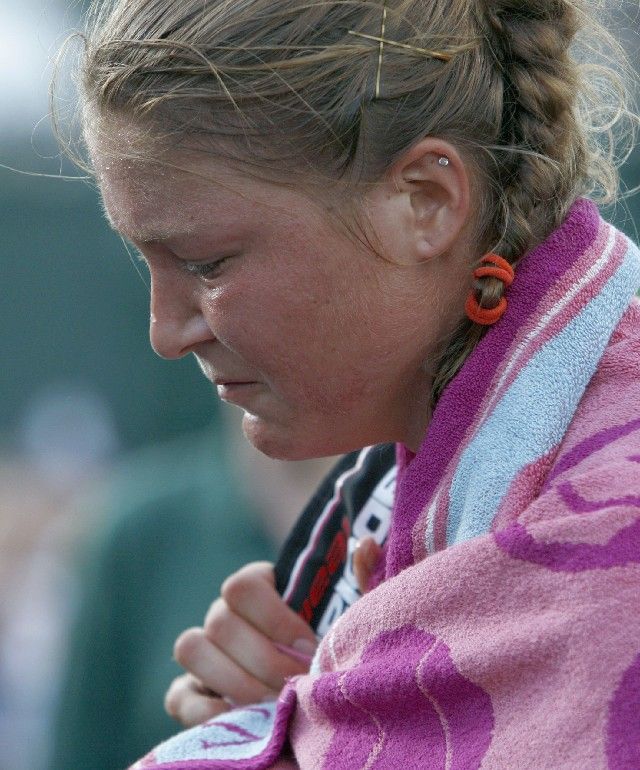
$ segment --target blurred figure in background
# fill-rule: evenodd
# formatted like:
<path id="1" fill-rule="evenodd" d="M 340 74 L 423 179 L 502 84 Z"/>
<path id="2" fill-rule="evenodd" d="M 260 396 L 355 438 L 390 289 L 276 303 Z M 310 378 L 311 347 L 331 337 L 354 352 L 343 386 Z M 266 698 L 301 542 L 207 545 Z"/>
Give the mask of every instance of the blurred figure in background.
<path id="1" fill-rule="evenodd" d="M 247 562 L 271 558 L 323 469 L 327 462 L 287 464 L 269 460 L 240 442 L 240 428 L 221 419 L 201 434 L 188 435 L 164 446 L 147 449 L 123 460 L 106 486 L 97 521 L 83 560 L 80 607 L 71 633 L 65 682 L 59 693 L 51 770 L 89 767 L 93 770 L 111 770 L 128 765 L 155 740 L 163 739 L 176 730 L 163 708 L 163 693 L 179 669 L 171 657 L 174 639 L 186 626 L 199 624 L 225 577 Z"/>
<path id="2" fill-rule="evenodd" d="M 125 457 L 143 447 L 169 443 L 200 429 L 212 419 L 210 389 L 191 360 L 169 368 L 149 348 L 144 330 L 148 313 L 148 290 L 144 274 L 138 281 L 124 245 L 106 226 L 90 185 L 65 182 L 58 176 L 74 171 L 60 160 L 47 116 L 47 90 L 51 72 L 50 61 L 81 9 L 63 0 L 28 0 L 2 6 L 0 32 L 0 261 L 4 292 L 0 305 L 0 360 L 2 364 L 0 411 L 0 755 L 0 770 L 42 770 L 47 760 L 51 716 L 70 618 L 89 578 L 89 564 L 79 585 L 74 560 L 88 531 L 98 541 L 97 509 L 117 508 L 120 503 L 97 504 L 92 487 L 111 488 L 104 480 L 120 452 Z M 215 467 L 216 457 L 213 447 L 208 460 Z M 171 643 L 164 650 L 168 662 L 171 656 Z"/>
<path id="3" fill-rule="evenodd" d="M 60 661 L 64 654 L 66 625 L 72 612 L 77 585 L 70 564 L 75 545 L 89 519 L 74 515 L 74 508 L 80 497 L 97 483 L 109 467 L 117 447 L 112 415 L 104 402 L 95 392 L 71 383 L 59 384 L 54 387 L 44 387 L 33 397 L 18 424 L 15 450 L 0 459 L 0 655 L 0 744 L 3 750 L 0 765 L 4 770 L 38 770 L 43 767 L 49 748 L 50 715 L 59 682 Z"/>

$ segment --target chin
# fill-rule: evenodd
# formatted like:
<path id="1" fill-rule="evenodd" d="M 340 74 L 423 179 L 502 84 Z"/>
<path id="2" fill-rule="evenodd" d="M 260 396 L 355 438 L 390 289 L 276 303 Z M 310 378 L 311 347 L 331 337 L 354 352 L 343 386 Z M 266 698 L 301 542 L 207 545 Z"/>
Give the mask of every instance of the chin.
<path id="1" fill-rule="evenodd" d="M 336 449 L 333 441 L 330 442 L 313 430 L 305 431 L 299 422 L 295 430 L 287 429 L 283 426 L 276 426 L 257 417 L 245 412 L 242 423 L 243 431 L 246 439 L 259 451 L 272 459 L 296 461 L 335 455 L 347 450 Z"/>

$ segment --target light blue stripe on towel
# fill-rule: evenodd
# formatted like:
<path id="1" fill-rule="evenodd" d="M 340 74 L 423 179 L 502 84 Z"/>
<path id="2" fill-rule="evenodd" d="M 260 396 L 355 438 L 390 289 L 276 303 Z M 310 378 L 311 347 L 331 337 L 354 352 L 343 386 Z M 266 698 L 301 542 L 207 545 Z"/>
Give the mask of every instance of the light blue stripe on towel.
<path id="1" fill-rule="evenodd" d="M 629 241 L 627 254 L 623 263 L 598 294 L 562 331 L 543 346 L 523 369 L 501 399 L 461 457 L 452 482 L 447 523 L 447 544 L 452 545 L 488 532 L 499 506 L 515 476 L 526 466 L 541 457 L 560 442 L 614 330 L 640 284 L 640 251 Z"/>
<path id="2" fill-rule="evenodd" d="M 196 768 L 196 760 L 201 760 L 206 767 L 206 760 L 234 760 L 251 759 L 259 756 L 266 748 L 272 736 L 276 710 L 276 703 L 265 703 L 255 707 L 234 710 L 222 714 L 207 724 L 198 726 L 178 734 L 163 743 L 154 751 L 156 763 L 160 765 L 176 763 L 186 760 L 193 760 Z"/>

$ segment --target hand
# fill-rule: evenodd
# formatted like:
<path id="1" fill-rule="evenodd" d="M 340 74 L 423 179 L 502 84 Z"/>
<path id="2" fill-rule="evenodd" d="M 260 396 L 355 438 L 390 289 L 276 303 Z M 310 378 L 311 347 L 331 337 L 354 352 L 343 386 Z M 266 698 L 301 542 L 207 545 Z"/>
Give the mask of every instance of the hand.
<path id="1" fill-rule="evenodd" d="M 382 552 L 381 548 L 372 537 L 367 536 L 358 541 L 353 554 L 353 569 L 358 585 L 359 590 L 362 595 L 368 592 L 370 580 L 374 572 Z"/>
<path id="2" fill-rule="evenodd" d="M 276 590 L 273 566 L 265 561 L 247 565 L 227 579 L 222 585 L 221 596 L 210 607 L 202 628 L 190 628 L 179 636 L 174 647 L 174 657 L 189 672 L 173 681 L 165 698 L 165 707 L 168 713 L 187 727 L 206 721 L 236 705 L 247 705 L 277 698 L 286 678 L 306 672 L 317 643 L 313 631 L 304 620 L 286 605 Z"/>

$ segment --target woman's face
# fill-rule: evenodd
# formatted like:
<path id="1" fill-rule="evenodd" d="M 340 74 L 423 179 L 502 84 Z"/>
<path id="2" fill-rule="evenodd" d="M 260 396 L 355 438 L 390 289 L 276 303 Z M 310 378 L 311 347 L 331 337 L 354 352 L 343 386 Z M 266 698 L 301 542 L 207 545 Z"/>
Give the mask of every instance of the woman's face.
<path id="1" fill-rule="evenodd" d="M 329 213 L 301 193 L 223 172 L 219 163 L 208 157 L 175 153 L 170 160 L 182 170 L 165 165 L 107 158 L 95 146 L 91 149 L 107 213 L 114 227 L 138 248 L 149 268 L 151 280 L 150 344 L 161 357 L 176 358 L 192 353 L 221 398 L 244 409 L 243 428 L 247 437 L 258 449 L 274 457 L 293 459 L 335 454 L 375 443 L 395 440 L 416 446 L 427 424 L 430 379 L 424 365 L 442 332 L 441 312 L 429 266 L 403 266 L 387 262 L 334 226 Z"/>

